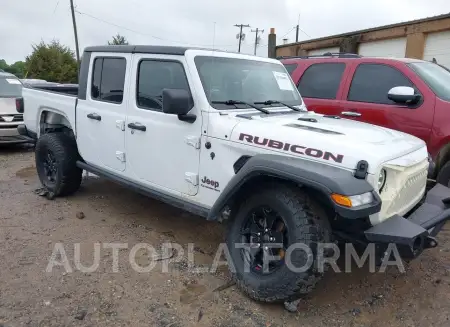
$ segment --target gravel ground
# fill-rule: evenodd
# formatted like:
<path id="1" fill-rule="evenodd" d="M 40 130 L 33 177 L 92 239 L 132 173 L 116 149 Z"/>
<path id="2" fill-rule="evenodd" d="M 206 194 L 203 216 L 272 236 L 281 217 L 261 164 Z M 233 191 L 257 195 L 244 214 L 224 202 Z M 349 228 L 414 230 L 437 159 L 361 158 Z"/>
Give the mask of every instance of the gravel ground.
<path id="1" fill-rule="evenodd" d="M 211 264 L 219 244 L 224 240 L 224 226 L 206 221 L 130 191 L 105 180 L 87 176 L 79 192 L 72 197 L 49 200 L 33 192 L 40 186 L 35 171 L 33 150 L 22 147 L 7 147 L 0 150 L 0 326 L 86 326 L 173 326 L 221 326 L 225 327 L 242 326 L 438 326 L 450 325 L 450 229 L 447 225 L 439 236 L 440 246 L 425 253 L 407 266 L 406 273 L 400 273 L 394 268 L 382 273 L 369 273 L 367 266 L 348 273 L 328 273 L 315 292 L 299 304 L 298 313 L 289 313 L 280 305 L 260 304 L 248 299 L 233 286 L 217 291 L 216 289 L 229 281 L 226 267 L 222 266 L 214 273 L 194 273 L 187 265 L 186 254 L 180 261 L 176 254 L 168 266 L 170 272 L 163 273 L 164 264 L 169 260 L 160 260 L 151 272 L 138 272 L 132 269 L 128 259 L 132 246 L 146 242 L 157 249 L 166 241 L 179 243 L 187 250 L 187 243 L 194 243 L 195 267 Z M 76 260 L 88 268 L 93 263 L 95 243 L 127 243 L 129 248 L 118 251 L 118 272 L 113 271 L 112 249 L 100 248 L 99 268 L 91 272 L 83 272 L 76 268 Z M 45 271 L 57 243 L 62 244 L 72 271 L 67 273 L 64 266 L 54 266 L 51 272 Z M 135 262 L 144 268 L 150 261 L 148 253 L 143 250 L 134 254 Z M 81 258 L 76 258 L 75 243 L 80 245 Z M 64 261 L 60 251 L 58 262 Z"/>

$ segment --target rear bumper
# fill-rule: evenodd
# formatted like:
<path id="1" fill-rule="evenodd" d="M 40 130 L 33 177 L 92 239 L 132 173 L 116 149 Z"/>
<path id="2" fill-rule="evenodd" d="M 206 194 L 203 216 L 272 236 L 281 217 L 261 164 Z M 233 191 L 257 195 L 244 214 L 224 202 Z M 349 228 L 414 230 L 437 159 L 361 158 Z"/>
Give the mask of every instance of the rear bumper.
<path id="1" fill-rule="evenodd" d="M 450 220 L 450 188 L 440 184 L 436 184 L 433 188 L 429 190 L 422 202 L 407 218 L 396 215 L 375 226 L 372 227 L 364 232 L 366 239 L 370 242 L 387 245 L 393 243 L 400 247 L 399 252 L 405 257 L 413 258 L 418 256 L 424 249 L 434 247 L 438 244 L 434 238 L 439 232 L 447 220 Z"/>
<path id="2" fill-rule="evenodd" d="M 28 140 L 34 141 L 38 138 L 37 137 L 36 133 L 33 132 L 28 130 L 25 124 L 19 124 L 16 129 L 18 134 L 25 138 L 29 139 Z"/>
<path id="3" fill-rule="evenodd" d="M 20 143 L 25 143 L 31 141 L 28 137 L 20 135 L 18 131 L 17 127 L 13 126 L 9 127 L 10 126 L 4 126 L 0 125 L 0 144 L 4 144 L 9 143 L 7 144 Z"/>

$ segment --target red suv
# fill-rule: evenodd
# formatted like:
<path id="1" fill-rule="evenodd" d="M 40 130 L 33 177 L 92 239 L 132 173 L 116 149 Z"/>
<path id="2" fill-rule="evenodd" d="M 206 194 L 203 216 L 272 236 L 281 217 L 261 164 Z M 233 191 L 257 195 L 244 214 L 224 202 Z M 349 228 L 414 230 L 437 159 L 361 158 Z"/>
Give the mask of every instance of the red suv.
<path id="1" fill-rule="evenodd" d="M 434 63 L 415 59 L 379 58 L 362 57 L 352 54 L 334 54 L 328 53 L 321 56 L 279 58 L 285 66 L 299 90 L 309 110 L 323 114 L 340 116 L 344 118 L 361 121 L 401 131 L 417 136 L 427 143 L 428 150 L 436 166 L 430 175 L 444 185 L 450 186 L 450 71 Z"/>

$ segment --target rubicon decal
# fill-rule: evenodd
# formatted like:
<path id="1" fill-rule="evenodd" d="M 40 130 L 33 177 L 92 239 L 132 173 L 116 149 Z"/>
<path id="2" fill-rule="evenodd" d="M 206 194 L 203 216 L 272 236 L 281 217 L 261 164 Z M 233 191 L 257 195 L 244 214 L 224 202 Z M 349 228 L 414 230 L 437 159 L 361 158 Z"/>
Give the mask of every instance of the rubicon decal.
<path id="1" fill-rule="evenodd" d="M 201 186 L 212 190 L 219 191 L 219 185 L 220 185 L 218 181 L 212 180 L 210 179 L 206 176 L 205 175 L 201 181 Z"/>
<path id="2" fill-rule="evenodd" d="M 244 141 L 248 143 L 264 146 L 275 149 L 278 149 L 302 155 L 306 155 L 315 158 L 320 158 L 326 160 L 333 161 L 338 163 L 342 163 L 344 156 L 340 154 L 336 154 L 330 152 L 299 145 L 286 143 L 272 139 L 262 138 L 258 136 L 249 135 L 249 134 L 240 133 L 239 138 L 240 141 Z"/>

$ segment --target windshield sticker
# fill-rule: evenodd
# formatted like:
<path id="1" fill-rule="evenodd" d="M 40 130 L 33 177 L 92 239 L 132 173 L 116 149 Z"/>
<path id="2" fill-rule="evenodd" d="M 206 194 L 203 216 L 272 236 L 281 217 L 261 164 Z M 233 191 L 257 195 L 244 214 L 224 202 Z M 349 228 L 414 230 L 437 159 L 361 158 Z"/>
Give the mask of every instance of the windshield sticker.
<path id="1" fill-rule="evenodd" d="M 15 79 L 6 79 L 6 81 L 10 84 L 21 84 L 19 80 Z"/>
<path id="2" fill-rule="evenodd" d="M 286 73 L 282 73 L 273 71 L 273 74 L 277 82 L 280 89 L 283 90 L 287 90 L 292 91 L 293 89 L 292 84 L 289 77 Z"/>

